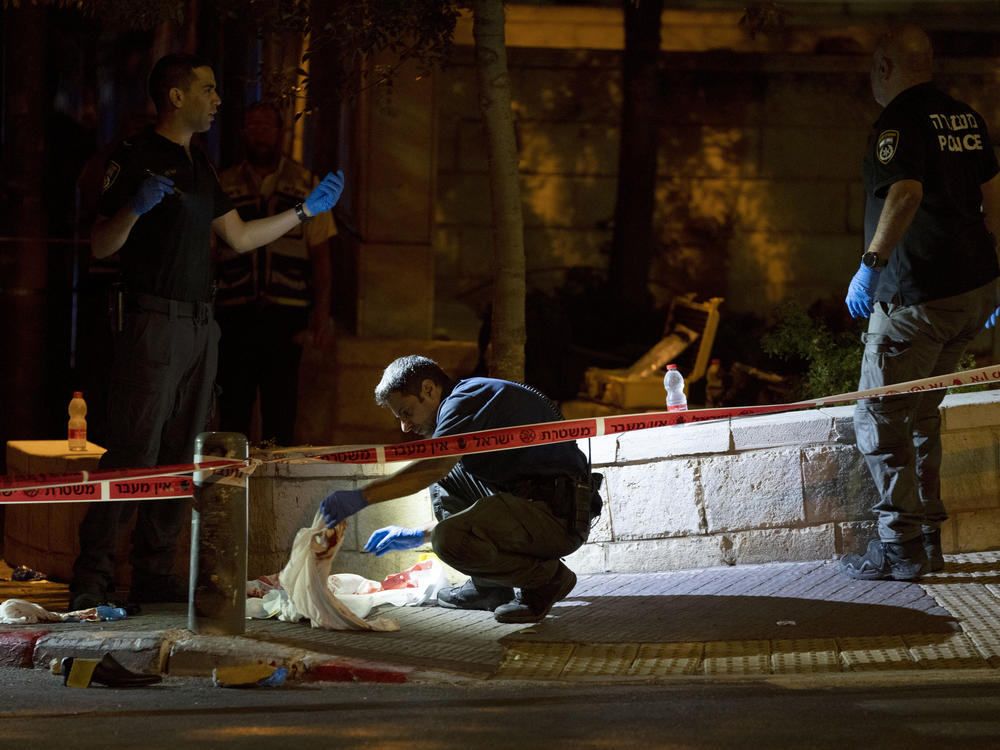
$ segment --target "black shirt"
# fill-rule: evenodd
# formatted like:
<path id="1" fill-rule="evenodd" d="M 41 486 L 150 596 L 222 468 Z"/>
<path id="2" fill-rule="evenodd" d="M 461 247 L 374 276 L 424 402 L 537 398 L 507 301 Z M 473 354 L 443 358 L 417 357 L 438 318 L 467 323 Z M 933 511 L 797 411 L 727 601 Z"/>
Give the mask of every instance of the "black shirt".
<path id="1" fill-rule="evenodd" d="M 490 429 L 561 421 L 562 415 L 548 398 L 529 386 L 491 378 L 475 377 L 459 381 L 450 392 L 443 395 L 438 410 L 434 438 Z M 587 476 L 587 460 L 573 440 L 536 446 L 465 455 L 460 459 L 466 470 L 477 479 L 497 488 L 505 488 L 518 479 L 554 476 L 569 476 L 580 480 Z M 541 432 L 548 428 L 525 429 L 521 439 L 529 440 L 536 430 Z"/>
<path id="2" fill-rule="evenodd" d="M 982 196 L 980 186 L 1000 172 L 984 120 L 975 110 L 938 90 L 932 83 L 923 83 L 903 91 L 892 100 L 875 122 L 863 163 L 863 179 L 866 190 L 865 247 L 870 246 L 890 185 L 908 178 L 923 183 L 923 199 L 912 222 L 892 254 L 888 266 L 881 276 L 874 300 L 910 305 L 959 294 L 983 285 L 1000 274 L 992 237 L 987 231 L 981 209 Z"/>
<path id="3" fill-rule="evenodd" d="M 220 186 L 215 171 L 203 152 L 192 146 L 190 160 L 182 146 L 165 138 L 150 128 L 134 138 L 123 141 L 109 158 L 99 209 L 104 216 L 112 216 L 135 195 L 141 182 L 148 177 L 147 170 L 169 177 L 182 194 L 167 196 L 148 212 L 140 216 L 120 252 L 122 274 L 128 291 L 184 301 L 207 301 L 211 298 L 212 273 L 210 251 L 211 221 L 232 209 L 232 204 Z"/>

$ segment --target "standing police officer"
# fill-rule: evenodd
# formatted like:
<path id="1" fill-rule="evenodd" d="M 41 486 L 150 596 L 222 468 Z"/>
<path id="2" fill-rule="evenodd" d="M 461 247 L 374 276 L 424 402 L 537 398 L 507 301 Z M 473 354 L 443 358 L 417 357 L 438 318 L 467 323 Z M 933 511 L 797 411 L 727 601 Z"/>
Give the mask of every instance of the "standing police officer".
<path id="1" fill-rule="evenodd" d="M 119 251 L 125 290 L 117 320 L 105 432 L 107 449 L 101 469 L 176 464 L 191 461 L 196 435 L 205 429 L 213 403 L 219 329 L 212 316 L 211 230 L 241 253 L 271 242 L 313 215 L 332 209 L 343 188 L 343 174 L 329 174 L 305 201 L 275 216 L 244 223 L 227 198 L 207 157 L 191 143 L 193 134 L 209 130 L 221 102 L 211 66 L 197 55 L 171 54 L 158 60 L 149 78 L 149 91 L 157 110 L 156 125 L 121 144 L 108 161 L 99 215 L 91 230 L 92 255 L 102 259 Z M 182 601 L 187 599 L 187 584 L 171 574 L 184 504 L 174 501 L 141 501 L 132 542 L 132 600 L 137 602 Z M 79 528 L 81 552 L 74 565 L 69 608 L 78 609 L 103 603 L 114 589 L 114 555 L 120 523 L 132 513 L 133 505 L 92 503 Z"/>
<path id="2" fill-rule="evenodd" d="M 884 109 L 874 127 L 862 167 L 866 192 L 865 247 L 862 263 L 849 286 L 846 302 L 853 317 L 869 317 L 859 388 L 865 389 L 954 372 L 969 342 L 985 324 L 994 326 L 999 311 L 996 237 L 1000 236 L 1000 171 L 983 118 L 969 106 L 939 91 L 931 82 L 931 43 L 924 31 L 914 26 L 905 26 L 885 34 L 874 54 L 871 81 L 874 98 Z M 858 400 L 854 416 L 857 444 L 874 479 L 881 500 L 875 505 L 879 538 L 870 543 L 865 554 L 846 555 L 841 562 L 841 572 L 855 579 L 915 580 L 928 570 L 942 569 L 941 524 L 947 517 L 940 493 L 941 440 L 939 406 L 945 391 L 938 390 L 910 395 Z"/>

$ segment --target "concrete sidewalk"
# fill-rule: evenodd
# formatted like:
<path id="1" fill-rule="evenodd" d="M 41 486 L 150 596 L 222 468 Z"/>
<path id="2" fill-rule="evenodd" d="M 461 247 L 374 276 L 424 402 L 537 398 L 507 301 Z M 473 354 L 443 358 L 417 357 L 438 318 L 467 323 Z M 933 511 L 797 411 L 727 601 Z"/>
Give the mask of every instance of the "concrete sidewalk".
<path id="1" fill-rule="evenodd" d="M 947 568 L 916 583 L 852 581 L 838 574 L 835 560 L 708 568 L 657 573 L 581 575 L 574 591 L 542 622 L 531 626 L 498 624 L 487 612 L 465 612 L 429 606 L 382 609 L 400 623 L 398 632 L 327 631 L 275 620 L 248 620 L 242 636 L 207 636 L 188 631 L 187 605 L 146 605 L 141 614 L 118 622 L 0 625 L 0 666 L 48 668 L 51 660 L 67 656 L 98 656 L 110 651 L 125 665 L 137 671 L 209 677 L 215 667 L 264 662 L 288 668 L 290 679 L 394 682 L 508 679 L 625 682 L 653 682 L 679 675 L 756 675 L 934 669 L 1000 670 L 1000 551 L 946 556 Z M 66 585 L 45 581 L 26 583 L 10 582 L 10 567 L 0 564 L 0 600 L 23 598 L 55 611 L 65 611 Z"/>

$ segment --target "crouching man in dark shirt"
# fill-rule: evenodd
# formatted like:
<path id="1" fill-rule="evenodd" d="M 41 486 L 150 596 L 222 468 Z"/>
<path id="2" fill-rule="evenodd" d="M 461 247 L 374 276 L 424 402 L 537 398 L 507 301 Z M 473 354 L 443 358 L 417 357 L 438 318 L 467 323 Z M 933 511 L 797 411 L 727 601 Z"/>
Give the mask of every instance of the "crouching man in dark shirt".
<path id="1" fill-rule="evenodd" d="M 363 489 L 334 492 L 323 501 L 320 508 L 330 529 L 369 504 L 404 497 L 429 487 L 436 522 L 417 530 L 392 525 L 374 532 L 364 549 L 379 555 L 391 550 L 413 549 L 430 540 L 439 559 L 471 577 L 464 585 L 439 592 L 438 603 L 444 607 L 493 611 L 498 622 L 525 623 L 541 621 L 556 602 L 566 597 L 576 584 L 576 575 L 559 559 L 575 551 L 586 540 L 592 520 L 600 513 L 599 477 L 589 475 L 587 459 L 573 442 L 417 461 L 389 477 L 371 483 Z M 398 358 L 387 367 L 375 392 L 376 403 L 391 410 L 404 430 L 429 438 L 552 421 L 563 418 L 549 398 L 527 386 L 493 378 L 472 378 L 453 382 L 437 363 L 420 355 Z"/>

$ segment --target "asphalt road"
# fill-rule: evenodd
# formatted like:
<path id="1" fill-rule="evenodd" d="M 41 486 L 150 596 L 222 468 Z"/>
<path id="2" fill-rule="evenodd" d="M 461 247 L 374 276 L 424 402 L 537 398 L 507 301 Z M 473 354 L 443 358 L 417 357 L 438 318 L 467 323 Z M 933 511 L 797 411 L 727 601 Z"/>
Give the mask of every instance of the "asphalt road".
<path id="1" fill-rule="evenodd" d="M 577 685 L 470 681 L 444 685 L 307 684 L 270 688 L 235 689 L 215 687 L 206 679 L 169 678 L 155 687 L 127 690 L 99 687 L 76 689 L 64 687 L 60 678 L 39 669 L 0 669 L 0 732 L 2 747 L 115 748 L 361 748 L 416 750 L 455 748 L 530 750 L 534 748 L 692 748 L 893 749 L 975 750 L 1000 747 L 1000 679 L 980 671 L 749 679 L 681 678 L 657 685 Z"/>

